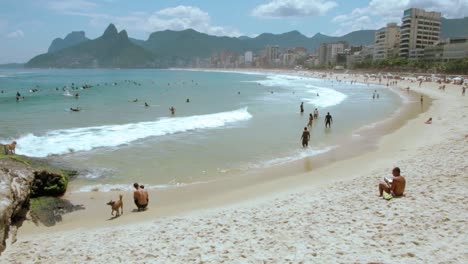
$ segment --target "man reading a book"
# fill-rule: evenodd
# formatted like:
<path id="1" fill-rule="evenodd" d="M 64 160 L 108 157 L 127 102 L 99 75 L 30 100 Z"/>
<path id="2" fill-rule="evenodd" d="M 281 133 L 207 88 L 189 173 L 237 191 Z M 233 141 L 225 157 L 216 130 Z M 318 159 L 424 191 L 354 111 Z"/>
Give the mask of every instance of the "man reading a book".
<path id="1" fill-rule="evenodd" d="M 393 177 L 389 178 L 390 179 L 384 178 L 384 182 L 379 183 L 379 191 L 381 197 L 383 195 L 383 191 L 390 194 L 394 197 L 398 197 L 403 195 L 405 188 L 406 182 L 404 177 L 400 175 L 400 169 L 397 167 L 393 168 L 392 173 Z"/>

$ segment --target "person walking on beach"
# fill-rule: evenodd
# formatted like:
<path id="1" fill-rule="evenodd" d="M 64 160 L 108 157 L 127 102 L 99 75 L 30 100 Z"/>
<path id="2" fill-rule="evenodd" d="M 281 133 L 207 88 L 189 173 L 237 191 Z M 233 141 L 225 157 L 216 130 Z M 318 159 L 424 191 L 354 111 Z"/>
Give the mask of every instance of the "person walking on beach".
<path id="1" fill-rule="evenodd" d="M 388 179 L 385 177 L 383 182 L 379 183 L 379 192 L 380 196 L 382 196 L 384 191 L 389 194 L 390 194 L 394 197 L 397 197 L 402 196 L 405 190 L 406 181 L 404 177 L 400 175 L 400 168 L 396 167 L 392 169 L 392 175 L 393 176 Z"/>
<path id="2" fill-rule="evenodd" d="M 329 126 L 327 127 L 329 128 L 331 127 L 331 123 L 333 123 L 333 121 L 332 117 L 329 112 L 328 112 L 325 118 L 325 127 Z"/>
<path id="3" fill-rule="evenodd" d="M 464 96 L 466 91 L 466 86 L 462 87 L 462 96 Z"/>
<path id="4" fill-rule="evenodd" d="M 304 109 L 303 102 L 301 102 L 300 109 L 300 113 L 303 114 L 304 113 Z"/>
<path id="5" fill-rule="evenodd" d="M 309 121 L 307 126 L 310 127 L 312 126 L 313 120 L 314 118 L 311 112 L 309 115 Z"/>
<path id="6" fill-rule="evenodd" d="M 317 119 L 319 114 L 317 108 L 315 108 L 314 113 L 314 118 Z"/>
<path id="7" fill-rule="evenodd" d="M 310 133 L 307 129 L 307 127 L 304 127 L 304 130 L 301 137 L 302 142 L 302 146 L 304 147 L 308 147 L 308 143 L 310 139 Z"/>
<path id="8" fill-rule="evenodd" d="M 133 185 L 135 189 L 134 194 L 134 200 L 135 204 L 137 207 L 138 211 L 145 210 L 149 202 L 149 199 L 147 191 L 145 190 L 143 186 L 141 186 L 137 183 L 133 183 L 135 184 Z"/>

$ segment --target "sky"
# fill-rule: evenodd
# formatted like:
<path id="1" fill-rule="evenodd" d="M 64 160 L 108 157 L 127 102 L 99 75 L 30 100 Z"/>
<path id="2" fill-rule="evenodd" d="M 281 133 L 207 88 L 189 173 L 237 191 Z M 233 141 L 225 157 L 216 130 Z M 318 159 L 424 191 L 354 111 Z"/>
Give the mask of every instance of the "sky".
<path id="1" fill-rule="evenodd" d="M 25 62 L 37 55 L 46 52 L 52 40 L 58 37 L 64 38 L 71 31 L 85 31 L 87 37 L 92 39 L 100 36 L 110 23 L 114 23 L 119 30 L 126 29 L 130 37 L 146 40 L 150 33 L 167 29 L 182 30 L 189 28 L 212 35 L 225 36 L 244 36 L 254 37 L 262 33 L 273 33 L 278 34 L 296 30 L 309 37 L 319 33 L 332 36 L 340 36 L 355 30 L 380 28 L 389 22 L 400 22 L 404 10 L 411 7 L 423 8 L 429 11 L 440 11 L 445 18 L 460 18 L 468 16 L 468 0 L 286 0 L 0 0 L 0 63 Z"/>

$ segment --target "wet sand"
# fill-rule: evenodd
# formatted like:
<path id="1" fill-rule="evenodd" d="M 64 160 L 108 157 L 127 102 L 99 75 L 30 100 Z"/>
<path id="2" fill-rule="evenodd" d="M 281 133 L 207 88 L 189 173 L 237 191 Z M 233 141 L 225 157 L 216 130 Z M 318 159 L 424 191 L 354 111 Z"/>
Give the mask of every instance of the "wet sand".
<path id="1" fill-rule="evenodd" d="M 376 136 L 375 147 L 363 153 L 358 150 L 352 155 L 338 153 L 330 155 L 321 167 L 316 167 L 317 160 L 306 159 L 264 171 L 257 175 L 250 175 L 246 178 L 227 179 L 206 184 L 150 192 L 150 209 L 144 212 L 131 212 L 134 207 L 130 193 L 124 193 L 125 212 L 123 216 L 108 222 L 111 210 L 104 204 L 111 198 L 116 199 L 119 193 L 83 193 L 69 194 L 65 197 L 76 204 L 83 204 L 87 209 L 65 215 L 62 222 L 51 228 L 37 227 L 27 221 L 19 231 L 16 243 L 8 246 L 1 258 L 11 261 L 44 261 L 52 259 L 56 262 L 77 261 L 102 262 L 113 261 L 184 262 L 206 261 L 211 262 L 240 262 L 329 261 L 419 262 L 434 261 L 462 262 L 467 259 L 466 222 L 467 217 L 466 194 L 459 186 L 467 183 L 466 165 L 467 140 L 463 137 L 467 130 L 466 116 L 460 117 L 460 109 L 466 109 L 467 103 L 459 86 L 447 85 L 446 92 L 438 91 L 436 83 L 424 83 L 421 89 L 414 83 L 399 81 L 400 87 L 411 86 L 411 90 L 423 93 L 435 99 L 429 110 L 408 121 L 406 117 L 401 117 L 386 129 L 390 133 L 380 138 Z M 389 174 L 393 166 L 399 166 L 408 181 L 406 197 L 387 202 L 377 197 L 377 184 L 383 176 Z M 432 125 L 425 125 L 424 121 L 430 116 L 434 119 Z M 451 254 L 446 255 L 443 248 L 450 248 Z M 138 241 L 131 240 L 132 236 L 140 236 Z M 150 249 L 139 249 L 139 243 Z M 118 256 L 113 255 L 115 251 L 123 252 Z M 459 120 L 456 124 L 449 120 Z M 425 231 L 432 228 L 432 233 Z"/>

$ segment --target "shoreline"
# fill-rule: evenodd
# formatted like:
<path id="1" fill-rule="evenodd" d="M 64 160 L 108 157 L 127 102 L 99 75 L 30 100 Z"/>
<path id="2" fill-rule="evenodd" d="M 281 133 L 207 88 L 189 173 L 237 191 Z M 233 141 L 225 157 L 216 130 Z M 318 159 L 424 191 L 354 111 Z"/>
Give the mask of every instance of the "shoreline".
<path id="1" fill-rule="evenodd" d="M 466 102 L 461 101 L 450 89 L 452 85 L 447 87 L 449 99 L 442 97 L 441 92 L 436 90 L 437 84 L 428 83 L 429 89 L 415 87 L 417 83 L 402 82 L 405 88 L 407 83 L 415 90 L 435 99 L 430 109 L 414 118 L 406 121 L 403 126 L 378 139 L 376 149 L 358 156 L 338 161 L 312 171 L 295 175 L 290 173 L 282 177 L 266 182 L 255 183 L 230 193 L 221 193 L 216 201 L 192 201 L 194 197 L 194 192 L 187 191 L 181 199 L 190 199 L 185 208 L 171 208 L 170 202 L 159 198 L 156 193 L 150 193 L 151 202 L 149 211 L 138 214 L 125 215 L 121 218 L 96 225 L 96 219 L 100 219 L 109 213 L 99 201 L 105 201 L 105 197 L 118 195 L 109 193 L 105 194 L 93 193 L 91 198 L 82 201 L 91 204 L 99 202 L 96 206 L 99 210 L 90 210 L 83 215 L 79 211 L 64 216 L 63 222 L 52 228 L 35 228 L 31 229 L 24 226 L 18 231 L 18 242 L 8 246 L 4 254 L 11 257 L 30 241 L 34 241 L 46 235 L 42 232 L 53 233 L 60 241 L 65 241 L 67 235 L 82 236 L 88 235 L 91 241 L 94 232 L 102 234 L 117 225 L 129 232 L 138 232 L 139 228 L 146 230 L 150 228 L 158 228 L 151 222 L 144 220 L 152 220 L 169 229 L 169 234 L 178 235 L 177 231 L 170 227 L 172 222 L 176 220 L 182 222 L 185 227 L 190 226 L 196 229 L 192 224 L 201 218 L 203 228 L 210 228 L 207 222 L 220 221 L 225 224 L 233 219 L 238 219 L 234 212 L 239 211 L 248 216 L 253 212 L 261 215 L 260 219 L 265 220 L 265 224 L 258 222 L 260 230 L 270 224 L 279 228 L 286 225 L 294 231 L 297 227 L 291 226 L 286 222 L 271 223 L 267 220 L 268 211 L 277 211 L 273 205 L 281 204 L 279 214 L 283 215 L 291 210 L 302 217 L 304 209 L 309 207 L 301 202 L 302 198 L 316 202 L 314 205 L 320 208 L 334 208 L 338 205 L 326 199 L 322 201 L 321 197 L 328 197 L 327 189 L 339 191 L 333 194 L 337 200 L 348 204 L 349 208 L 345 211 L 361 207 L 353 198 L 347 199 L 349 195 L 356 197 L 355 191 L 343 187 L 364 175 L 367 180 L 372 179 L 376 181 L 382 177 L 373 174 L 387 174 L 393 165 L 402 166 L 394 163 L 417 158 L 421 149 L 441 145 L 446 147 L 458 141 L 458 148 L 463 147 L 463 141 L 462 137 L 466 130 L 466 123 L 456 124 L 444 121 L 448 110 L 453 117 L 458 113 L 453 113 L 455 106 L 466 107 Z M 364 196 L 371 199 L 372 205 L 384 206 L 383 201 L 376 197 L 376 182 L 363 184 L 368 188 L 371 184 L 373 189 L 363 191 Z M 320 223 L 330 213 L 329 209 L 314 212 L 314 219 Z M 412 164 L 407 162 L 402 169 L 403 175 L 411 173 L 411 169 L 418 171 L 420 164 Z M 436 124 L 428 126 L 423 123 L 428 116 L 432 116 Z M 235 253 L 252 247 L 247 244 L 242 243 L 240 247 L 233 249 Z M 404 202 L 416 199 L 412 194 L 408 186 L 409 197 L 396 200 Z M 281 257 L 289 251 L 288 247 L 277 249 Z M 95 231 L 89 231 L 85 234 L 77 235 L 82 228 L 91 228 Z M 220 230 L 212 230 L 217 236 L 210 238 L 217 240 L 221 239 Z M 137 256 L 128 253 L 124 255 L 131 260 L 138 260 Z M 125 199 L 126 208 L 134 206 L 130 199 Z M 205 247 L 201 247 L 194 252 L 201 252 L 206 255 Z M 459 173 L 459 168 L 451 162 L 452 169 Z M 290 215 L 290 221 L 299 221 L 294 215 Z M 190 247 L 190 242 L 185 241 L 184 248 Z M 166 202 L 170 205 L 166 207 L 157 206 Z M 166 241 L 167 245 L 173 245 L 179 243 Z M 242 237 L 250 237 L 247 233 L 241 232 Z M 385 248 L 389 243 L 385 243 L 377 248 Z M 60 256 L 60 252 L 54 252 L 51 256 Z M 78 218 L 75 223 L 68 222 L 74 218 Z M 332 238 L 341 233 L 331 233 Z M 96 255 L 91 255 L 92 259 L 100 258 Z M 288 244 L 293 242 L 283 237 Z M 366 229 L 377 231 L 366 225 Z M 83 217 L 93 217 L 93 219 L 83 219 Z M 258 242 L 258 237 L 250 238 Z M 334 251 L 335 259 L 340 259 Z M 358 200 L 364 199 L 358 194 Z M 336 222 L 339 218 L 331 217 Z M 408 261 L 413 258 L 410 253 Z M 303 162 L 303 166 L 307 166 L 307 162 Z M 389 261 L 389 256 L 383 260 Z M 432 151 L 425 151 L 432 155 Z M 241 220 L 240 223 L 249 224 Z M 322 252 L 329 252 L 325 248 Z M 467 253 L 462 251 L 461 256 Z M 324 221 L 325 227 L 329 225 Z M 124 225 L 132 223 L 137 225 Z M 167 260 L 172 259 L 166 255 Z M 342 227 L 332 226 L 337 229 Z M 189 257 L 184 259 L 189 262 Z M 321 252 L 319 248 L 315 252 Z M 193 244 L 197 243 L 195 238 Z M 463 246 L 466 242 L 456 248 Z M 357 220 L 358 223 L 365 223 Z M 381 208 L 371 208 L 376 210 Z M 462 212 L 466 215 L 466 210 Z M 274 220 L 279 218 L 274 216 Z M 171 260 L 181 260 L 177 258 Z"/>

